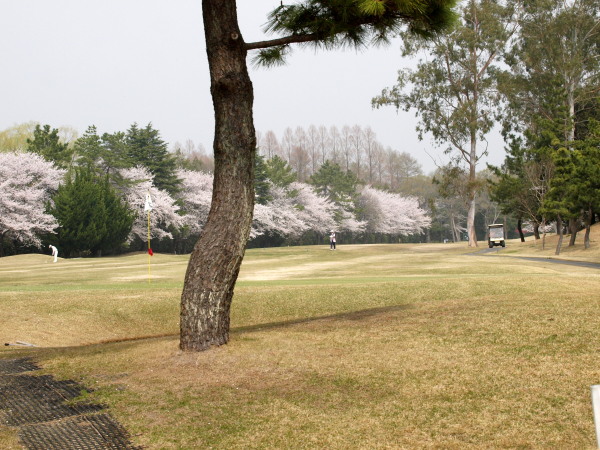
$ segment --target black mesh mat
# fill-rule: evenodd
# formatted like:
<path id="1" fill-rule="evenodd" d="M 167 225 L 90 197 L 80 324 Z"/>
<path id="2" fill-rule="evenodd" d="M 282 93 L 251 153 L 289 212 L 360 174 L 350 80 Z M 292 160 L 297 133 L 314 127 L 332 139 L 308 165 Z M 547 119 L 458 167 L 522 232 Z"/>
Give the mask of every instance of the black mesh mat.
<path id="1" fill-rule="evenodd" d="M 79 449 L 83 450 L 94 449 L 134 449 L 128 439 L 126 431 L 110 416 L 106 414 L 97 415 L 75 417 L 57 423 L 33 425 L 21 427 L 19 434 L 20 441 L 29 449 L 42 450 L 52 450 Z"/>
<path id="2" fill-rule="evenodd" d="M 125 430 L 109 414 L 94 414 L 104 409 L 104 405 L 69 401 L 90 390 L 72 380 L 57 381 L 50 375 L 37 376 L 22 373 L 40 369 L 35 363 L 26 359 L 0 360 L 0 424 L 19 428 L 18 435 L 25 447 L 31 449 L 134 449 Z"/>
<path id="3" fill-rule="evenodd" d="M 105 408 L 101 405 L 79 403 L 71 405 L 65 404 L 65 401 L 78 397 L 85 389 L 73 381 L 58 381 L 47 375 L 43 376 L 19 375 L 7 375 L 0 382 L 0 410 L 5 410 L 7 414 L 4 423 L 10 426 L 16 426 L 35 423 L 46 422 L 62 418 L 99 411 Z"/>
<path id="4" fill-rule="evenodd" d="M 16 359 L 4 360 L 0 359 L 0 375 L 5 374 L 21 373 L 41 369 L 35 363 L 28 358 L 22 358 Z"/>

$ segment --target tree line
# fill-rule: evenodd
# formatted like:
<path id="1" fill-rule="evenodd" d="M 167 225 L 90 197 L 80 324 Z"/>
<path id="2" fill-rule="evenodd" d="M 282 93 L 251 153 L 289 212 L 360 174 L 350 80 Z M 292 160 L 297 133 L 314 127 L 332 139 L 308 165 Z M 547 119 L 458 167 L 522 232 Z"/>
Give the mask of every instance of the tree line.
<path id="1" fill-rule="evenodd" d="M 147 244 L 147 225 L 143 208 L 146 194 L 150 194 L 154 204 L 151 216 L 151 236 L 158 251 L 190 252 L 206 221 L 212 201 L 213 176 L 210 172 L 197 170 L 197 155 L 179 151 L 169 152 L 159 133 L 151 124 L 141 127 L 134 123 L 127 131 L 101 134 L 91 125 L 82 136 L 70 143 L 62 142 L 58 128 L 36 125 L 22 152 L 8 152 L 0 154 L 5 189 L 0 196 L 0 208 L 3 212 L 0 222 L 1 254 L 27 250 L 28 246 L 55 244 L 65 256 L 97 255 L 144 249 Z M 354 173 L 344 171 L 339 165 L 328 160 L 305 182 L 299 181 L 297 174 L 285 160 L 276 155 L 269 159 L 259 156 L 255 160 L 256 192 L 254 219 L 250 236 L 250 245 L 265 246 L 301 243 L 320 243 L 332 229 L 347 234 L 347 243 L 367 234 L 371 240 L 394 241 L 400 236 L 421 235 L 431 222 L 417 198 L 385 191 L 361 183 Z M 32 188 L 37 195 L 25 196 Z"/>
<path id="2" fill-rule="evenodd" d="M 353 126 L 344 125 L 341 129 L 336 126 L 330 127 L 311 125 L 307 129 L 300 127 L 293 128 L 287 127 L 279 138 L 271 129 L 264 134 L 257 133 L 258 147 L 261 155 L 268 159 L 276 155 L 287 161 L 296 173 L 299 181 L 307 181 L 327 160 L 337 164 L 346 172 L 353 172 L 359 179 L 367 184 L 392 190 L 396 190 L 404 179 L 413 176 L 423 174 L 420 165 L 408 152 L 401 152 L 383 145 L 377 140 L 375 132 L 369 127 Z"/>
<path id="3" fill-rule="evenodd" d="M 519 1 L 469 0 L 460 3 L 459 17 L 450 31 L 430 39 L 408 33 L 402 33 L 402 54 L 420 57 L 417 68 L 400 70 L 396 84 L 373 99 L 374 107 L 392 106 L 406 111 L 414 110 L 419 118 L 418 132 L 421 138 L 431 137 L 434 143 L 446 149 L 451 161 L 448 170 L 467 174 L 465 197 L 469 204 L 467 227 L 470 246 L 478 244 L 475 226 L 478 194 L 484 188 L 478 179 L 478 164 L 487 151 L 486 137 L 495 125 L 500 126 L 506 143 L 507 156 L 503 166 L 490 168 L 496 178 L 491 181 L 492 198 L 499 202 L 504 214 L 509 214 L 519 222 L 529 221 L 539 238 L 538 227 L 554 222 L 560 237 L 556 253 L 560 253 L 564 224 L 567 223 L 573 240 L 583 223 L 588 231 L 596 216 L 600 201 L 598 168 L 598 122 L 600 118 L 600 0 L 549 0 Z"/>
<path id="4" fill-rule="evenodd" d="M 503 165 L 493 169 L 497 179 L 492 185 L 493 198 L 500 204 L 503 210 L 509 212 L 519 220 L 531 222 L 537 239 L 548 223 L 554 223 L 559 236 L 555 253 L 560 254 L 565 231 L 571 234 L 569 245 L 573 245 L 579 231 L 585 228 L 584 247 L 590 247 L 590 227 L 596 220 L 600 207 L 600 58 L 600 2 L 596 0 L 578 0 L 573 2 L 550 2 L 544 6 L 537 3 L 523 5 L 523 14 L 519 21 L 519 37 L 510 46 L 515 55 L 507 60 L 509 69 L 499 74 L 499 85 L 511 113 L 503 118 L 503 131 L 507 145 L 507 155 Z"/>

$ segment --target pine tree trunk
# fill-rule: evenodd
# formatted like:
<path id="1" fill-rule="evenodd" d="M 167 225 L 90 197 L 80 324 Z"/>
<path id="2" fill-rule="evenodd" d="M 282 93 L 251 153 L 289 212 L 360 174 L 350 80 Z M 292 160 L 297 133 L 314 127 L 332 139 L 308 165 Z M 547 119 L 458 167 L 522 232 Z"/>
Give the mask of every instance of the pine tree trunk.
<path id="1" fill-rule="evenodd" d="M 525 238 L 522 227 L 522 220 L 523 219 L 519 218 L 517 223 L 517 227 L 521 242 L 525 242 Z"/>
<path id="2" fill-rule="evenodd" d="M 536 223 L 533 224 L 534 234 L 535 241 L 536 240 L 538 240 L 542 237 L 540 237 L 539 227 L 540 229 L 540 224 L 536 222 Z"/>
<path id="3" fill-rule="evenodd" d="M 542 224 L 541 222 L 543 236 L 542 237 L 542 250 L 545 250 L 545 243 L 546 233 L 545 229 L 546 227 L 546 223 L 545 219 L 546 218 L 542 219 Z"/>
<path id="4" fill-rule="evenodd" d="M 188 351 L 202 351 L 212 346 L 225 345 L 229 341 L 230 309 L 235 285 L 243 257 L 250 230 L 254 203 L 253 172 L 256 142 L 252 111 L 253 91 L 246 64 L 246 52 L 237 22 L 236 0 L 203 0 L 203 15 L 215 119 L 214 153 L 215 167 L 212 204 L 206 224 L 190 257 L 181 300 L 180 329 L 180 349 Z"/>
<path id="5" fill-rule="evenodd" d="M 574 246 L 575 243 L 578 230 L 577 219 L 569 219 L 569 230 L 571 234 L 568 246 Z"/>
<path id="6" fill-rule="evenodd" d="M 562 244 L 564 234 L 563 229 L 563 223 L 562 219 L 559 214 L 559 216 L 557 216 L 557 224 L 556 224 L 558 235 L 558 240 L 555 255 L 560 255 Z"/>
<path id="7" fill-rule="evenodd" d="M 586 249 L 590 248 L 590 234 L 592 222 L 594 216 L 592 208 L 589 208 L 585 216 L 586 217 L 585 224 L 585 229 L 584 244 L 584 248 Z"/>
<path id="8" fill-rule="evenodd" d="M 584 247 L 585 249 L 589 249 L 590 247 L 590 230 L 591 232 L 590 225 L 588 224 L 586 224 L 586 229 L 584 237 Z"/>

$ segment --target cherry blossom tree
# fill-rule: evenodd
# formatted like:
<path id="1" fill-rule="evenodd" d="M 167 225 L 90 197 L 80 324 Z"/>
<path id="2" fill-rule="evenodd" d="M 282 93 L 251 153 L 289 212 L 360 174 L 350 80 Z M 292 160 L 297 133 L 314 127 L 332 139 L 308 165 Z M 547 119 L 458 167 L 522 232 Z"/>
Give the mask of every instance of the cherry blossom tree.
<path id="1" fill-rule="evenodd" d="M 6 236 L 26 244 L 30 244 L 41 247 L 40 234 L 51 233 L 59 225 L 52 215 L 45 213 L 45 205 L 50 199 L 52 192 L 56 190 L 64 174 L 63 170 L 59 169 L 39 155 L 32 153 L 0 153 L 0 256 L 3 256 L 3 243 Z"/>
<path id="2" fill-rule="evenodd" d="M 175 174 L 181 181 L 181 193 L 185 215 L 183 218 L 183 223 L 188 226 L 191 234 L 198 234 L 206 222 L 210 209 L 212 196 L 213 176 L 209 173 L 187 170 L 180 170 Z"/>
<path id="3" fill-rule="evenodd" d="M 294 198 L 296 213 L 300 219 L 305 223 L 307 229 L 310 229 L 318 233 L 325 233 L 335 227 L 334 215 L 336 206 L 326 198 L 318 195 L 313 186 L 303 183 L 295 182 L 290 185 L 290 189 L 296 194 Z"/>
<path id="4" fill-rule="evenodd" d="M 400 235 L 408 235 L 421 233 L 431 224 L 431 220 L 427 215 L 426 211 L 420 208 L 418 200 L 412 197 L 405 197 L 397 194 L 376 189 L 366 185 L 361 191 L 359 201 L 363 209 L 368 231 L 385 234 Z"/>
<path id="5" fill-rule="evenodd" d="M 146 243 L 148 230 L 147 215 L 144 211 L 146 194 L 150 194 L 153 203 L 153 207 L 150 218 L 151 239 L 173 238 L 168 227 L 181 227 L 184 222 L 183 218 L 178 212 L 179 208 L 170 194 L 155 187 L 153 183 L 153 178 L 149 171 L 145 168 L 139 166 L 133 168 L 120 170 L 121 176 L 128 181 L 121 189 L 125 199 L 131 209 L 136 215 L 128 241 L 130 242 L 137 237 Z"/>
<path id="6" fill-rule="evenodd" d="M 252 227 L 250 233 L 250 239 L 266 234 L 285 236 L 298 236 L 308 229 L 306 224 L 298 217 L 298 213 L 293 200 L 286 189 L 273 185 L 270 191 L 271 196 L 271 200 L 264 205 L 256 203 L 254 207 Z"/>

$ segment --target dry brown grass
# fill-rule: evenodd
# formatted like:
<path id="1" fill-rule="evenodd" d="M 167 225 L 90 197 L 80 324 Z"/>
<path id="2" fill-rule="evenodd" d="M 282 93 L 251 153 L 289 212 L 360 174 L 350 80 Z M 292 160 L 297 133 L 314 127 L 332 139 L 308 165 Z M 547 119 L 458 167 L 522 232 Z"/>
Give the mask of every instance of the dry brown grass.
<path id="1" fill-rule="evenodd" d="M 48 372 L 67 378 L 73 378 L 98 389 L 94 396 L 110 405 L 112 411 L 134 435 L 135 442 L 150 448 L 344 448 L 593 448 L 595 442 L 590 401 L 590 385 L 600 382 L 600 307 L 600 270 L 478 255 L 464 255 L 470 250 L 460 245 L 395 245 L 358 247 L 341 246 L 338 253 L 316 248 L 250 250 L 234 300 L 232 343 L 200 354 L 180 353 L 177 339 L 169 337 L 118 343 L 4 352 L 4 356 L 28 354 L 38 359 Z M 129 321 L 134 335 L 144 329 L 138 321 L 152 328 L 173 315 L 171 287 L 112 289 L 122 299 L 116 304 L 93 294 L 110 292 L 89 281 L 96 288 L 62 292 L 55 302 L 68 304 L 70 295 L 86 297 L 86 309 L 96 303 L 96 330 L 87 316 L 79 315 L 86 335 L 79 338 L 81 344 L 108 333 L 109 311 L 119 304 L 132 306 L 125 319 L 112 319 L 121 336 L 126 332 L 124 321 Z M 58 326 L 71 328 L 73 342 L 78 336 L 65 315 L 48 314 L 42 321 L 48 334 L 59 334 Z M 148 312 L 140 299 L 165 293 L 164 306 Z M 31 310 L 24 307 L 6 325 L 11 329 L 13 320 L 26 320 Z M 175 269 L 165 264 L 165 284 L 179 275 Z M 66 307 L 72 316 L 78 310 Z"/>
<path id="2" fill-rule="evenodd" d="M 569 246 L 570 235 L 564 235 L 560 255 L 555 255 L 558 240 L 558 236 L 554 234 L 546 234 L 545 243 L 541 240 L 535 240 L 532 236 L 527 238 L 525 243 L 515 239 L 508 241 L 507 247 L 500 252 L 501 254 L 552 258 L 600 263 L 600 223 L 591 227 L 590 237 L 591 245 L 589 249 L 584 248 L 584 230 L 577 234 L 574 246 Z"/>
<path id="3" fill-rule="evenodd" d="M 560 295 L 553 295 L 557 285 L 546 280 L 538 286 L 522 287 L 528 298 L 512 298 L 504 292 L 475 296 L 460 293 L 462 283 L 446 286 L 447 298 L 335 315 L 289 324 L 279 324 L 235 332 L 229 346 L 198 354 L 180 354 L 175 339 L 92 347 L 56 354 L 45 363 L 50 371 L 74 377 L 85 375 L 86 382 L 102 385 L 100 395 L 138 436 L 138 442 L 153 448 L 404 448 L 516 448 L 583 448 L 593 443 L 588 387 L 599 379 L 600 355 L 597 333 L 600 321 L 587 319 L 600 305 L 585 299 L 580 281 L 574 278 Z M 399 289 L 389 286 L 396 295 Z M 599 288 L 597 278 L 592 287 Z"/>

